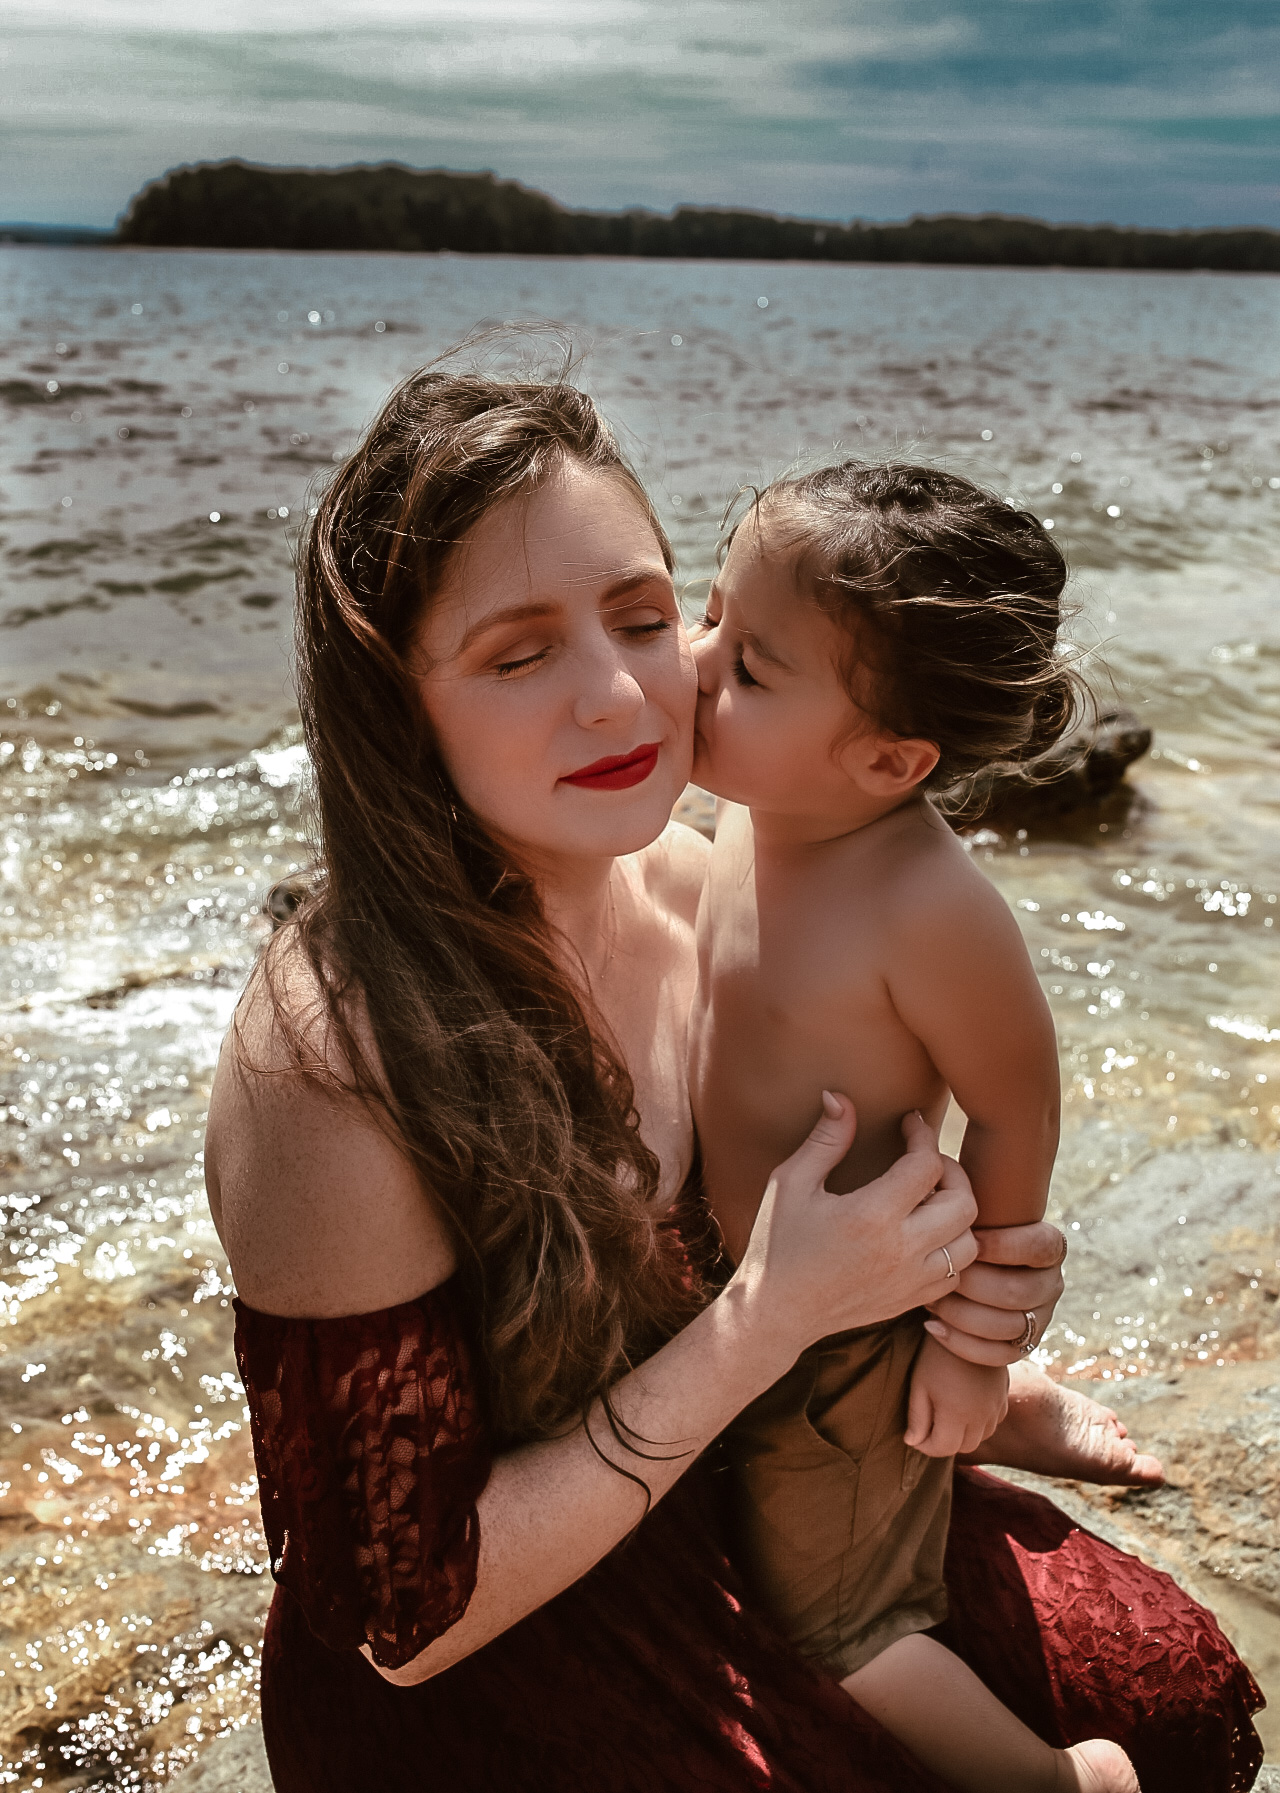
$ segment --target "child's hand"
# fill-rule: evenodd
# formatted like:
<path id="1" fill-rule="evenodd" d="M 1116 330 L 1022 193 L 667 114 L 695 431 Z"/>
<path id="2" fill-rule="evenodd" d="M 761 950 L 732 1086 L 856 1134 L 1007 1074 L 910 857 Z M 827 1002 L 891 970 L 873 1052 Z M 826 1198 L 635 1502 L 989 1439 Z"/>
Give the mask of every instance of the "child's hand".
<path id="1" fill-rule="evenodd" d="M 957 1358 L 927 1334 L 913 1366 L 905 1442 L 929 1456 L 947 1457 L 976 1450 L 1004 1419 L 1008 1404 L 1008 1369 L 978 1365 Z"/>

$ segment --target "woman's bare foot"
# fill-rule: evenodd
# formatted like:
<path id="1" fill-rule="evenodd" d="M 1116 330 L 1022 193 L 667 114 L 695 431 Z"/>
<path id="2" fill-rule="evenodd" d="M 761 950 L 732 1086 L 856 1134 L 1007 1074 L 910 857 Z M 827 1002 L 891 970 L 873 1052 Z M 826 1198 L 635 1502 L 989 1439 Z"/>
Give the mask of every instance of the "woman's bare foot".
<path id="1" fill-rule="evenodd" d="M 1059 1385 L 1032 1364 L 1020 1363 L 1011 1367 L 1009 1409 L 1005 1419 L 977 1452 L 958 1460 L 965 1463 L 1001 1466 L 1098 1484 L 1152 1487 L 1163 1484 L 1164 1470 L 1157 1457 L 1138 1453 L 1116 1413 L 1083 1395 Z"/>
<path id="2" fill-rule="evenodd" d="M 1140 1793 L 1139 1782 L 1127 1755 L 1115 1744 L 1106 1740 L 1089 1740 L 1065 1750 L 1060 1757 L 1059 1793 Z"/>

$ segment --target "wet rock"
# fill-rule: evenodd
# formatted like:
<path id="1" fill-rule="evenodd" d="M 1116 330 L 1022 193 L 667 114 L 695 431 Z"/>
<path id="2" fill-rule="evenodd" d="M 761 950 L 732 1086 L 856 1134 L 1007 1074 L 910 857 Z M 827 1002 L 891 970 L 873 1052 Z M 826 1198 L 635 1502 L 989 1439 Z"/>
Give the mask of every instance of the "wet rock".
<path id="1" fill-rule="evenodd" d="M 262 1740 L 260 1723 L 254 1722 L 228 1736 L 215 1740 L 192 1765 L 167 1784 L 172 1793 L 272 1793 L 272 1783 Z"/>
<path id="2" fill-rule="evenodd" d="M 954 826 L 968 828 L 984 823 L 1008 827 L 1033 826 L 1081 811 L 1097 812 L 1107 817 L 1128 807 L 1135 793 L 1123 783 L 1129 766 L 1149 751 L 1153 734 L 1131 709 L 1114 705 L 1099 708 L 1061 741 L 1029 770 L 996 769 L 980 778 L 969 800 L 949 817 Z"/>
<path id="3" fill-rule="evenodd" d="M 1102 1173 L 1093 1187 L 1072 1194 L 1054 1210 L 1070 1241 L 1066 1292 L 1045 1343 L 1068 1373 L 1107 1368 L 1121 1375 L 1217 1358 L 1280 1358 L 1280 1159 L 1258 1149 L 1199 1144 L 1151 1154 L 1127 1171 Z"/>
<path id="4" fill-rule="evenodd" d="M 1212 1611 L 1252 1670 L 1270 1703 L 1256 1721 L 1271 1759 L 1280 1759 L 1280 1362 L 1256 1362 L 1178 1370 L 1167 1376 L 1135 1378 L 1115 1388 L 1080 1382 L 1081 1391 L 1114 1406 L 1141 1447 L 1162 1457 L 1168 1482 L 1162 1489 L 1103 1489 L 1000 1471 L 1025 1486 L 1039 1487 L 1083 1525 L 1170 1574 Z"/>

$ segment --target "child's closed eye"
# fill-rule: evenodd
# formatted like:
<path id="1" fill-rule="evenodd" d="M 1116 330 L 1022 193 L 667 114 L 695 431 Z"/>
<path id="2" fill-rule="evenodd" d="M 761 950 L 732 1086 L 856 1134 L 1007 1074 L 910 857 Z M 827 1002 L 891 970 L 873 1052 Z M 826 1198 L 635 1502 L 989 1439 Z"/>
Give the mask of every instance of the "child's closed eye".
<path id="1" fill-rule="evenodd" d="M 752 677 L 745 665 L 742 648 L 740 646 L 735 653 L 732 668 L 734 679 L 742 687 L 754 687 L 760 683 Z"/>

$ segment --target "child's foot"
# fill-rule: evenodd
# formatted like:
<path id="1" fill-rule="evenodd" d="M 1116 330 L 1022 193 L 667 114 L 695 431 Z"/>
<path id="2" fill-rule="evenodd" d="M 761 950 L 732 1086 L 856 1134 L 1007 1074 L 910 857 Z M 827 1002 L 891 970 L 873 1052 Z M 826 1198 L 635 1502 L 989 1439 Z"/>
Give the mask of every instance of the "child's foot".
<path id="1" fill-rule="evenodd" d="M 1076 1391 L 1060 1386 L 1033 1365 L 1015 1365 L 1011 1374 L 1008 1416 L 978 1451 L 960 1461 L 1010 1467 L 1098 1484 L 1155 1487 L 1163 1482 L 1163 1468 L 1156 1457 L 1138 1453 L 1116 1413 Z"/>
<path id="2" fill-rule="evenodd" d="M 1118 1745 L 1106 1740 L 1096 1739 L 1078 1744 L 1060 1753 L 1059 1793 L 1140 1793 L 1139 1783 L 1128 1757 Z"/>

